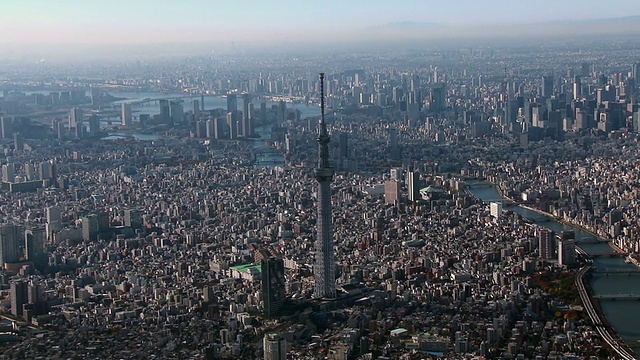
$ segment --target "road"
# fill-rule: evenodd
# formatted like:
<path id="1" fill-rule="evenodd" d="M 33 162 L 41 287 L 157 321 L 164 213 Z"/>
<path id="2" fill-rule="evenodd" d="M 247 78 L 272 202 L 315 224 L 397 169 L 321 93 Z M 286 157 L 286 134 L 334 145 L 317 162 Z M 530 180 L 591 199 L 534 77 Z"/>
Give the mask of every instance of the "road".
<path id="1" fill-rule="evenodd" d="M 575 280 L 581 299 L 589 316 L 596 327 L 596 329 L 601 336 L 622 359 L 638 359 L 633 352 L 615 333 L 612 328 L 604 323 L 602 318 L 595 308 L 587 290 L 584 284 L 584 275 L 591 269 L 592 265 L 581 268 L 577 273 Z"/>

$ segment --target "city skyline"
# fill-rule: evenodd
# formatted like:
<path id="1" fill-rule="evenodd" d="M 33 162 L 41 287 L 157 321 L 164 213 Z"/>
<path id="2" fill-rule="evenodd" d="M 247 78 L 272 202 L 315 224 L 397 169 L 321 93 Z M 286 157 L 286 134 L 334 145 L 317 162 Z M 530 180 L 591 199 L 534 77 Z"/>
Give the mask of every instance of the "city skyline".
<path id="1" fill-rule="evenodd" d="M 161 5 L 145 0 L 132 3 L 119 0 L 106 3 L 95 3 L 88 7 L 83 2 L 72 0 L 54 3 L 35 0 L 29 2 L 7 1 L 0 5 L 0 48 L 7 56 L 63 54 L 70 49 L 81 51 L 111 46 L 125 53 L 133 51 L 128 46 L 174 44 L 182 44 L 181 52 L 195 52 L 194 47 L 206 47 L 206 52 L 245 51 L 251 49 L 281 47 L 304 49 L 315 45 L 373 44 L 384 45 L 393 41 L 480 39 L 496 37 L 511 38 L 526 36 L 583 36 L 595 34 L 624 34 L 631 35 L 640 33 L 640 8 L 636 2 L 627 0 L 618 3 L 615 8 L 604 3 L 572 0 L 559 3 L 546 0 L 525 3 L 494 0 L 479 8 L 458 3 L 441 3 L 433 1 L 406 1 L 400 6 L 393 6 L 387 1 L 350 2 L 326 1 L 319 7 L 309 3 L 286 0 L 267 4 L 252 0 L 243 2 L 241 6 L 234 3 L 212 3 L 194 0 Z M 148 51 L 156 53 L 161 48 L 147 48 Z"/>

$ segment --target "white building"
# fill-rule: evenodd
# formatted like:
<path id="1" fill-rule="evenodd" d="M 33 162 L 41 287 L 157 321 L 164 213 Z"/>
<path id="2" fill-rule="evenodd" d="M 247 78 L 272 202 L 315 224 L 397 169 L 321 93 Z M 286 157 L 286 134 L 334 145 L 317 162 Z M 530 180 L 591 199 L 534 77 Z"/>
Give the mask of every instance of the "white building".
<path id="1" fill-rule="evenodd" d="M 131 126 L 132 124 L 132 107 L 131 103 L 122 103 L 121 106 L 121 121 L 122 126 Z"/>
<path id="2" fill-rule="evenodd" d="M 501 202 L 491 202 L 490 205 L 490 212 L 491 216 L 495 218 L 496 220 L 500 218 L 501 214 L 502 214 L 503 206 Z"/>

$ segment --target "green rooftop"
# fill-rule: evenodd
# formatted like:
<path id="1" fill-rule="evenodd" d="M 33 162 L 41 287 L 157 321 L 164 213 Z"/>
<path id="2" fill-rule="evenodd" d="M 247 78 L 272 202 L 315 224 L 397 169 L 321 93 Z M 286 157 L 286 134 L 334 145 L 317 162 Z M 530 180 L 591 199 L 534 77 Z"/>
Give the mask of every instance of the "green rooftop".
<path id="1" fill-rule="evenodd" d="M 252 268 L 257 269 L 258 272 L 261 272 L 261 265 L 250 264 L 246 264 L 244 265 L 240 265 L 231 267 L 231 269 L 239 271 L 239 272 L 248 273 L 250 272 Z"/>

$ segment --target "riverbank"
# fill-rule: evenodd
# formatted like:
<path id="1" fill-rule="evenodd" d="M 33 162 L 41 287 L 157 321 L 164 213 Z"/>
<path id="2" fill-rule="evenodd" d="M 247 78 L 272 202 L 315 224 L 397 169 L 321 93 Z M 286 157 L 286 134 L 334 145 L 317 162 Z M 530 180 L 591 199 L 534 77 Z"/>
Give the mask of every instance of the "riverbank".
<path id="1" fill-rule="evenodd" d="M 611 348 L 626 355 L 618 355 L 622 358 L 633 359 L 635 355 L 629 357 L 629 352 L 640 351 L 640 346 L 635 346 L 640 338 L 637 329 L 636 313 L 638 306 L 635 302 L 625 301 L 609 301 L 601 302 L 592 296 L 597 295 L 607 295 L 624 293 L 628 292 L 627 288 L 637 288 L 639 277 L 617 276 L 596 276 L 584 279 L 589 284 L 581 283 L 581 299 L 586 308 L 591 308 L 589 316 L 596 326 L 603 339 L 607 338 L 611 344 Z M 576 226 L 553 215 L 534 208 L 516 205 L 510 210 L 525 217 L 536 218 L 537 214 L 549 217 L 549 221 L 537 225 L 549 228 L 558 233 L 564 230 L 575 230 L 576 238 L 593 237 L 599 240 L 595 243 L 585 243 L 578 247 L 588 254 L 595 254 L 613 252 L 617 249 L 610 246 L 610 242 L 580 226 Z M 475 197 L 486 202 L 495 201 L 499 198 L 509 201 L 514 200 L 500 194 L 495 186 L 487 182 L 482 182 L 476 187 L 470 184 L 469 192 Z M 592 260 L 599 268 L 616 270 L 630 265 L 624 264 L 621 257 L 599 257 Z M 609 324 L 608 330 L 605 331 L 604 326 Z M 587 292 L 588 287 L 593 291 Z"/>
<path id="2" fill-rule="evenodd" d="M 617 333 L 614 328 L 610 325 L 601 308 L 595 301 L 590 294 L 591 293 L 589 284 L 585 280 L 585 275 L 594 267 L 590 265 L 582 268 L 576 273 L 575 282 L 578 291 L 583 304 L 590 318 L 596 329 L 605 342 L 623 359 L 636 359 L 635 353 L 629 346 Z"/>

